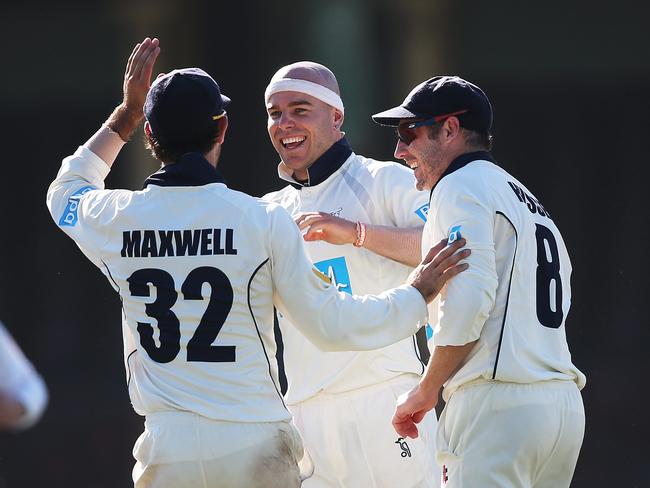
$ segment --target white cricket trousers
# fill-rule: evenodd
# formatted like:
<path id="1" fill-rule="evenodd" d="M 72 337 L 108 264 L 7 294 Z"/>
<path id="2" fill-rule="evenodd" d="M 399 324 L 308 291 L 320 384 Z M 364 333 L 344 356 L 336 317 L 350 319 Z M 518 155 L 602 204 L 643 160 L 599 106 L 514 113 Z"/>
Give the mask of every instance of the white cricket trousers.
<path id="1" fill-rule="evenodd" d="M 412 374 L 403 374 L 391 380 L 349 392 L 333 394 L 321 393 L 301 403 L 289 406 L 307 451 L 313 460 L 314 474 L 303 482 L 302 488 L 439 488 L 440 471 L 435 463 L 435 433 L 437 420 L 435 411 L 430 412 L 419 426 L 421 436 L 416 439 L 404 439 L 398 436 L 391 423 L 398 396 L 416 386 L 420 377 Z"/>
<path id="2" fill-rule="evenodd" d="M 438 449 L 437 460 L 442 469 L 442 488 L 569 488 L 584 435 L 585 414 L 581 395 L 575 383 L 570 381 L 548 381 L 529 384 L 520 384 L 491 381 L 474 383 L 461 387 L 452 394 L 439 419 L 437 441 Z"/>
<path id="3" fill-rule="evenodd" d="M 303 447 L 298 433 L 289 422 L 252 423 L 215 421 L 189 412 L 158 412 L 146 416 L 145 430 L 136 441 L 133 452 L 136 462 L 133 471 L 134 488 L 290 488 L 301 487 L 297 462 L 303 455 Z"/>

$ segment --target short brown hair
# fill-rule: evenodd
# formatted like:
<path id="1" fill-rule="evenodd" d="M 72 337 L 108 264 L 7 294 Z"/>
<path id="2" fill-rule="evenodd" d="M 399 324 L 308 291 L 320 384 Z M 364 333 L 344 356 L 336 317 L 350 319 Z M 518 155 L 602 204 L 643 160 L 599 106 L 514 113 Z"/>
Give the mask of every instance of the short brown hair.
<path id="1" fill-rule="evenodd" d="M 218 120 L 214 125 L 204 132 L 196 135 L 190 139 L 160 142 L 153 134 L 145 134 L 145 147 L 150 150 L 154 157 L 166 164 L 178 161 L 182 155 L 191 152 L 198 152 L 204 155 L 213 148 L 221 129 L 221 125 Z"/>
<path id="2" fill-rule="evenodd" d="M 480 150 L 491 151 L 493 141 L 493 137 L 489 132 L 483 133 L 461 127 L 467 145 Z M 444 120 L 429 126 L 428 138 L 433 139 L 437 137 L 444 123 Z"/>

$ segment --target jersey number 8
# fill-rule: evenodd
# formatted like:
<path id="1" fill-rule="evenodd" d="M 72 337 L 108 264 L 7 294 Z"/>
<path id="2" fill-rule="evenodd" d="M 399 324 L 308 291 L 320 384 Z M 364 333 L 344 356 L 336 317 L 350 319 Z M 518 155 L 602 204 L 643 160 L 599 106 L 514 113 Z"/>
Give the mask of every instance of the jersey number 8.
<path id="1" fill-rule="evenodd" d="M 562 284 L 560 274 L 560 267 L 559 254 L 556 240 L 551 230 L 543 225 L 536 224 L 537 256 L 536 285 L 536 307 L 538 320 L 544 326 L 550 328 L 559 328 L 563 321 L 562 298 Z M 554 302 L 552 307 L 551 295 L 554 295 Z"/>

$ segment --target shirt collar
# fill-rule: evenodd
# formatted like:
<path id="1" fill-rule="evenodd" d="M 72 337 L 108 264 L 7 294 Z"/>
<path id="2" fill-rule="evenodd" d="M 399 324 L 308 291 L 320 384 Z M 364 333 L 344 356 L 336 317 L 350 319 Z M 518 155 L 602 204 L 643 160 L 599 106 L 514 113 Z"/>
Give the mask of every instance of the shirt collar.
<path id="1" fill-rule="evenodd" d="M 486 151 L 476 151 L 474 152 L 464 153 L 454 159 L 443 173 L 431 190 L 429 200 L 431 200 L 431 197 L 435 188 L 444 177 L 460 169 L 473 161 L 480 160 L 486 160 L 492 162 L 494 162 L 493 158 L 490 152 Z"/>
<path id="2" fill-rule="evenodd" d="M 298 183 L 291 172 L 282 161 L 278 166 L 278 174 L 280 178 L 290 183 L 294 188 L 299 189 L 305 187 L 318 185 L 327 179 L 342 166 L 352 153 L 352 149 L 345 136 L 336 142 L 311 165 L 307 170 L 308 178 L 306 183 Z"/>
<path id="3" fill-rule="evenodd" d="M 213 183 L 221 183 L 226 184 L 225 180 L 218 170 L 214 166 L 208 162 L 202 154 L 195 152 L 183 154 L 177 162 L 163 166 L 160 170 L 148 177 L 143 184 L 143 189 L 149 185 L 164 186 L 201 186 Z"/>

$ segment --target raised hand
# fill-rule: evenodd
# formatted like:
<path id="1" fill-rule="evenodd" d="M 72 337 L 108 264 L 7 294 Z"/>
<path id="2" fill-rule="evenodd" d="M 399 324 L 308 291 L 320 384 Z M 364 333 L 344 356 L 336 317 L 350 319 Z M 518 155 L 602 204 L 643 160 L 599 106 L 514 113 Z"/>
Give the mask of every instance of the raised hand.
<path id="1" fill-rule="evenodd" d="M 151 84 L 151 77 L 154 64 L 160 52 L 159 41 L 156 37 L 152 39 L 147 37 L 140 43 L 136 44 L 127 62 L 123 83 L 123 101 L 114 111 L 106 122 L 108 127 L 119 134 L 122 140 L 127 141 L 140 123 L 144 116 L 143 108 L 146 97 Z"/>
<path id="2" fill-rule="evenodd" d="M 159 40 L 156 38 L 151 39 L 147 37 L 140 43 L 136 44 L 128 60 L 126 67 L 123 84 L 124 104 L 129 111 L 139 112 L 142 117 L 142 112 L 146 96 L 151 84 L 152 73 L 154 64 L 160 52 Z"/>

